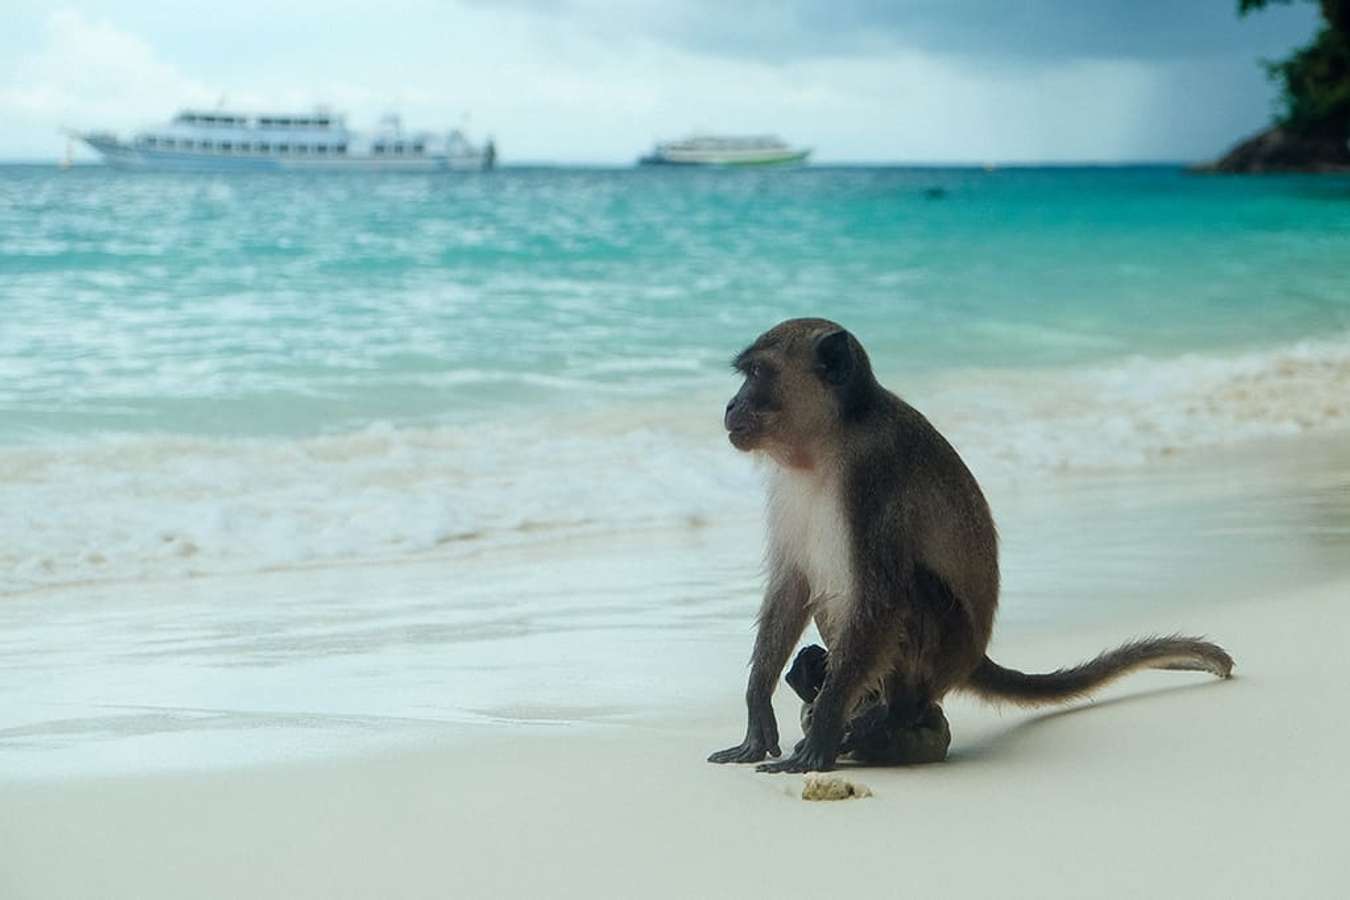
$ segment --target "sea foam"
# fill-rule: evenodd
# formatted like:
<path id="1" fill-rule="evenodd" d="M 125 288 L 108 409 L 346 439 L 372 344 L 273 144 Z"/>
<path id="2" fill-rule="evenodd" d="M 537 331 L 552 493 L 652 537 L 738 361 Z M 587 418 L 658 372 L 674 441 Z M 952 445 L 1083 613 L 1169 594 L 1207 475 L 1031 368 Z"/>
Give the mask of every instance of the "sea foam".
<path id="1" fill-rule="evenodd" d="M 222 439 L 176 436 L 113 436 L 0 448 L 0 592 L 89 580 L 157 578 L 406 558 L 615 530 L 685 528 L 726 521 L 753 521 L 760 508 L 760 477 L 749 460 L 728 447 L 719 427 L 720 395 L 703 394 L 668 402 L 619 401 L 605 408 L 466 424 L 401 427 L 378 424 L 350 433 L 301 438 Z M 1350 339 L 1340 338 L 1227 356 L 1186 355 L 1169 359 L 1134 358 L 1096 367 L 1003 370 L 963 369 L 916 381 L 885 380 L 928 414 L 986 483 L 1085 469 L 1146 464 L 1161 457 L 1289 435 L 1332 432 L 1350 427 Z"/>

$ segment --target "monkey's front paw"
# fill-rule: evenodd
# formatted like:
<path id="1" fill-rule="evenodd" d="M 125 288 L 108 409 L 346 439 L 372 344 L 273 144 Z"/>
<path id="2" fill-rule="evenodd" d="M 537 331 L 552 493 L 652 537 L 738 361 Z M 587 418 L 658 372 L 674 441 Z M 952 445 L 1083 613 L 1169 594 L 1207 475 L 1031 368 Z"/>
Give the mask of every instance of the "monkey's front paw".
<path id="1" fill-rule="evenodd" d="M 834 759 L 829 755 L 816 751 L 811 750 L 808 746 L 799 745 L 798 749 L 789 758 L 776 762 L 764 763 L 756 767 L 756 771 L 766 773 L 795 773 L 832 771 L 834 767 Z"/>
<path id="2" fill-rule="evenodd" d="M 708 758 L 708 762 L 721 764 L 728 763 L 750 763 L 759 762 L 767 756 L 779 757 L 782 751 L 776 743 L 770 746 L 761 741 L 746 740 L 740 745 L 713 753 Z"/>

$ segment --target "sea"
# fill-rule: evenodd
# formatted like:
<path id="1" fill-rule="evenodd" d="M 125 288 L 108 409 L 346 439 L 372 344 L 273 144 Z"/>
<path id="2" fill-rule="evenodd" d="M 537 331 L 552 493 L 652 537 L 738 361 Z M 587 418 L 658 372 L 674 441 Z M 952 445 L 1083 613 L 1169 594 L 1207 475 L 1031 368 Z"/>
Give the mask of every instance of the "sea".
<path id="1" fill-rule="evenodd" d="M 1158 168 L 806 168 L 778 170 L 524 169 L 465 175 L 139 174 L 97 168 L 0 167 L 0 589 L 424 553 L 445 545 L 706 520 L 745 506 L 747 468 L 717 435 L 722 399 L 736 389 L 727 361 L 759 333 L 787 316 L 832 317 L 859 335 L 891 387 L 923 407 L 977 465 L 1013 473 L 1142 464 L 1162 453 L 1343 426 L 1350 420 L 1350 180 L 1306 177 L 1222 178 Z"/>
<path id="2" fill-rule="evenodd" d="M 376 729 L 381 721 L 573 721 L 628 709 L 686 669 L 667 643 L 633 645 L 607 669 L 549 668 L 577 647 L 621 633 L 699 636 L 710 621 L 734 636 L 739 671 L 759 580 L 760 471 L 721 434 L 722 403 L 737 387 L 728 361 L 760 332 L 788 316 L 827 316 L 854 331 L 886 384 L 924 411 L 953 442 L 992 497 L 1002 530 L 1012 622 L 1054 621 L 1107 582 L 1160 598 L 1178 587 L 1169 571 L 1245 580 L 1350 563 L 1350 178 L 1196 176 L 1177 166 L 1046 168 L 807 167 L 771 170 L 516 168 L 465 174 L 152 174 L 92 167 L 5 166 L 0 169 L 0 658 L 10 687 L 0 691 L 0 750 L 14 749 L 18 771 L 54 765 L 46 750 L 77 748 L 68 769 L 142 757 L 197 759 L 229 733 L 254 748 L 260 715 L 285 733 Z M 1246 455 L 1285 463 L 1260 481 L 1212 460 Z M 1317 445 L 1317 465 L 1287 449 Z"/>

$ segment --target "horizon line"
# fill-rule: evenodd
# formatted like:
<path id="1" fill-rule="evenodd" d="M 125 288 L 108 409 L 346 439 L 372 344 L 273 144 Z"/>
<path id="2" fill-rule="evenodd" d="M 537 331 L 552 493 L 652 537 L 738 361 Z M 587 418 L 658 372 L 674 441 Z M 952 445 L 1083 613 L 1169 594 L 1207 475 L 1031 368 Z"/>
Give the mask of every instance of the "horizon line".
<path id="1" fill-rule="evenodd" d="M 1070 168 L 1099 167 L 1103 168 L 1187 166 L 1206 161 L 1195 159 L 1161 159 L 1141 158 L 1099 159 L 1085 158 L 1056 160 L 993 159 L 985 160 L 909 160 L 897 159 L 857 160 L 815 160 L 802 164 L 782 167 L 789 169 L 816 168 L 989 168 Z M 579 161 L 522 159 L 497 162 L 496 169 L 554 168 L 597 169 L 618 169 L 639 168 L 637 161 Z M 0 157 L 0 166 L 49 166 L 61 168 L 66 162 L 61 156 L 32 158 L 16 157 Z M 100 160 L 76 160 L 69 163 L 70 168 L 112 167 Z M 673 167 L 667 166 L 658 168 L 722 169 L 736 166 L 703 166 Z"/>

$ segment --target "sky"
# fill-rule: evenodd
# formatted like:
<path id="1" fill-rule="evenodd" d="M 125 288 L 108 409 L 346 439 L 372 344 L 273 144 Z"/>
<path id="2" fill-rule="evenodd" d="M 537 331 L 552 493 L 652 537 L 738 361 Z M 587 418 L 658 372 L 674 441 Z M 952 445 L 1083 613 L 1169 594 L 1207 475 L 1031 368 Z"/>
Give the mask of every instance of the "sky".
<path id="1" fill-rule="evenodd" d="M 794 144 L 813 147 L 818 161 L 943 163 L 1195 160 L 1212 157 L 1269 120 L 1275 95 L 1259 64 L 1307 41 L 1317 27 L 1316 4 L 1296 3 L 1238 19 L 1235 0 L 638 0 L 418 0 L 189 3 L 170 0 L 91 0 L 71 3 L 7 0 L 0 36 L 0 160 L 57 159 L 66 151 L 63 128 L 133 130 L 164 121 L 183 106 L 261 111 L 305 111 L 324 103 L 359 128 L 395 111 L 409 128 L 467 127 L 473 137 L 494 136 L 503 162 L 629 163 L 657 141 L 699 131 L 779 134 Z"/>

